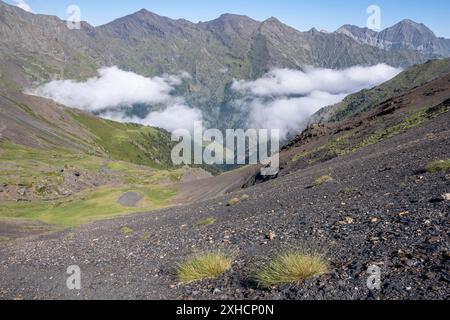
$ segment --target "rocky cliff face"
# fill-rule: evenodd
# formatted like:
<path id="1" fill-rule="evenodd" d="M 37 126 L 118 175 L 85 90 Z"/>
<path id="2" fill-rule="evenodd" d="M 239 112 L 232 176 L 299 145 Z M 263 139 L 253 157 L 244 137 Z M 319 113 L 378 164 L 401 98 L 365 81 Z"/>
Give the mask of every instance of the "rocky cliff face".
<path id="1" fill-rule="evenodd" d="M 345 25 L 336 31 L 336 33 L 346 35 L 361 44 L 367 44 L 381 49 L 390 50 L 397 50 L 401 49 L 414 50 L 420 52 L 428 57 L 434 58 L 439 57 L 450 57 L 450 40 L 438 37 L 427 27 L 423 24 L 408 20 L 404 20 L 397 24 L 380 32 L 373 31 L 367 28 L 361 28 L 351 25 Z"/>

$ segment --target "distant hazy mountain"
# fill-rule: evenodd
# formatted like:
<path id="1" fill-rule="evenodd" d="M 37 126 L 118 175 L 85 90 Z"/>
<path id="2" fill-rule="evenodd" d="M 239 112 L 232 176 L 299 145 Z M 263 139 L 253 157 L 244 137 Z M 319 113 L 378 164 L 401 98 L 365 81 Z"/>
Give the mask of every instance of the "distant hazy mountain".
<path id="1" fill-rule="evenodd" d="M 423 24 L 408 20 L 404 20 L 397 24 L 380 32 L 377 32 L 367 28 L 362 28 L 351 25 L 345 25 L 336 31 L 336 33 L 345 34 L 361 44 L 367 44 L 381 49 L 390 50 L 408 49 L 415 50 L 420 52 L 428 57 L 450 57 L 450 39 L 439 38 L 427 27 Z"/>
<path id="2" fill-rule="evenodd" d="M 17 89 L 39 85 L 52 79 L 58 78 L 82 80 L 95 75 L 99 67 L 113 65 L 146 76 L 151 76 L 186 71 L 193 76 L 177 93 L 184 96 L 189 104 L 201 108 L 210 124 L 220 127 L 237 123 L 242 120 L 242 115 L 236 116 L 227 102 L 235 94 L 228 89 L 233 79 L 256 79 L 274 67 L 300 69 L 306 65 L 331 68 L 342 68 L 358 65 L 371 65 L 383 62 L 395 66 L 405 67 L 426 61 L 426 57 L 421 53 L 410 48 L 392 48 L 388 50 L 361 43 L 341 33 L 328 33 L 315 30 L 300 32 L 273 18 L 260 22 L 245 16 L 226 14 L 215 20 L 196 24 L 185 20 L 174 20 L 143 10 L 98 27 L 83 23 L 81 30 L 69 30 L 64 22 L 57 17 L 33 14 L 0 1 L 0 83 L 5 87 Z"/>

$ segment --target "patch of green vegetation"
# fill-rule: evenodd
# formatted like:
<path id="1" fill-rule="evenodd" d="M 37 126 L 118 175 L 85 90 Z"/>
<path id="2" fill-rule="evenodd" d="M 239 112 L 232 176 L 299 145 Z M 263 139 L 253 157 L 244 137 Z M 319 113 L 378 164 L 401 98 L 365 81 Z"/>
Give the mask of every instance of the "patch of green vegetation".
<path id="1" fill-rule="evenodd" d="M 150 166 L 156 168 L 171 168 L 172 164 L 170 156 L 173 144 L 168 133 L 162 130 L 154 128 L 133 124 L 119 123 L 94 117 L 80 112 L 70 111 L 72 117 L 86 127 L 95 137 L 95 141 L 111 158 L 136 164 Z"/>
<path id="2" fill-rule="evenodd" d="M 185 283 L 189 283 L 197 281 L 216 278 L 223 274 L 231 268 L 232 262 L 232 258 L 229 257 L 222 253 L 207 253 L 207 254 L 195 256 L 182 263 L 178 264 L 176 274 L 178 281 Z"/>
<path id="3" fill-rule="evenodd" d="M 0 236 L 0 243 L 4 242 L 8 242 L 11 241 L 11 238 L 3 236 Z"/>
<path id="4" fill-rule="evenodd" d="M 215 223 L 216 219 L 212 217 L 208 217 L 208 218 L 201 220 L 195 225 L 198 226 L 206 226 L 211 225 Z"/>
<path id="5" fill-rule="evenodd" d="M 96 220 L 110 218 L 132 213 L 149 211 L 169 205 L 171 199 L 175 193 L 173 190 L 155 187 L 141 187 L 138 189 L 101 187 L 93 191 L 89 191 L 56 201 L 12 202 L 14 201 L 4 201 L 0 207 L 0 217 L 18 218 L 22 218 L 38 220 L 50 224 L 59 225 L 69 227 L 76 226 Z M 121 206 L 117 201 L 120 196 L 126 192 L 139 192 L 145 195 L 144 199 L 140 202 L 138 208 L 130 208 Z"/>
<path id="6" fill-rule="evenodd" d="M 450 159 L 446 160 L 440 160 L 434 161 L 428 164 L 425 168 L 428 173 L 444 172 L 449 171 L 450 171 Z"/>
<path id="7" fill-rule="evenodd" d="M 169 170 L 157 170 L 147 167 L 121 161 L 112 162 L 107 165 L 108 169 L 115 171 L 123 175 L 125 181 L 130 184 L 137 185 L 156 185 L 161 183 L 166 184 L 175 183 L 180 181 L 185 173 L 185 169 L 181 168 Z"/>
<path id="8" fill-rule="evenodd" d="M 241 196 L 240 199 L 242 201 L 246 201 L 250 199 L 250 196 L 246 194 L 245 194 Z"/>
<path id="9" fill-rule="evenodd" d="M 0 144 L 0 166 L 4 169 L 0 171 L 0 182 L 10 185 L 20 185 L 34 190 L 35 194 L 42 195 L 55 191 L 56 188 L 64 182 L 64 176 L 61 170 L 79 168 L 91 171 L 99 171 L 104 160 L 97 157 L 84 154 L 80 154 L 69 150 L 59 149 L 55 149 L 50 152 L 43 149 L 35 149 L 10 143 L 3 140 Z"/>
<path id="10" fill-rule="evenodd" d="M 348 152 L 353 152 L 363 148 L 377 143 L 406 131 L 422 124 L 434 117 L 448 111 L 449 107 L 443 108 L 437 111 L 433 111 L 433 108 L 428 108 L 415 113 L 404 120 L 398 124 L 388 128 L 376 131 L 376 132 L 369 136 L 360 143 Z"/>
<path id="11" fill-rule="evenodd" d="M 255 279 L 259 286 L 266 288 L 279 285 L 295 283 L 326 273 L 329 267 L 327 262 L 321 254 L 306 254 L 293 252 L 281 255 L 257 272 Z"/>
<path id="12" fill-rule="evenodd" d="M 334 181 L 333 177 L 332 177 L 329 175 L 325 175 L 318 178 L 314 181 L 314 186 L 317 187 L 322 185 L 326 183 Z"/>
<path id="13" fill-rule="evenodd" d="M 355 191 L 354 188 L 350 187 L 346 187 L 344 188 L 339 192 L 342 194 L 346 195 L 350 195 Z"/>
<path id="14" fill-rule="evenodd" d="M 295 155 L 291 160 L 293 162 L 297 162 L 301 159 L 305 157 L 309 154 L 308 152 L 304 151 L 305 152 L 301 152 Z"/>
<path id="15" fill-rule="evenodd" d="M 227 206 L 231 207 L 236 205 L 237 204 L 241 201 L 239 198 L 233 198 L 229 200 L 227 204 Z"/>
<path id="16" fill-rule="evenodd" d="M 67 234 L 64 238 L 64 240 L 71 241 L 75 239 L 76 237 L 75 233 L 71 232 Z"/>
<path id="17" fill-rule="evenodd" d="M 450 107 L 442 105 L 423 109 L 409 116 L 399 123 L 390 127 L 378 130 L 367 136 L 360 142 L 354 145 L 353 146 L 349 139 L 355 132 L 346 133 L 311 152 L 302 154 L 303 157 L 310 156 L 321 152 L 325 154 L 324 157 L 333 157 L 342 156 L 356 152 L 364 148 L 395 136 L 413 128 L 420 126 L 429 120 L 449 111 Z"/>
<path id="18" fill-rule="evenodd" d="M 134 229 L 131 228 L 127 226 L 125 226 L 121 228 L 120 231 L 123 235 L 128 235 L 134 233 Z"/>
<path id="19" fill-rule="evenodd" d="M 173 188 L 158 186 L 158 182 L 162 179 L 170 180 L 170 175 L 183 175 L 182 168 L 175 171 L 157 170 L 124 162 L 113 162 L 108 165 L 115 169 L 125 184 L 121 185 L 88 189 L 80 193 L 53 201 L 35 200 L 28 202 L 5 201 L 0 204 L 0 217 L 28 218 L 45 222 L 51 224 L 66 226 L 76 226 L 94 220 L 118 216 L 131 213 L 149 211 L 170 205 L 170 200 L 176 193 Z M 29 192 L 34 192 L 35 195 L 44 199 L 47 193 L 54 198 L 54 194 L 64 182 L 64 177 L 62 170 L 82 170 L 88 174 L 92 172 L 98 174 L 107 160 L 101 158 L 60 149 L 55 149 L 50 152 L 46 150 L 35 149 L 13 144 L 3 140 L 0 143 L 0 183 L 10 185 L 19 185 L 27 188 Z M 144 195 L 137 208 L 126 208 L 117 203 L 118 198 L 125 192 L 135 192 Z"/>
<path id="20" fill-rule="evenodd" d="M 146 241 L 150 240 L 151 237 L 150 234 L 146 233 L 140 237 L 141 242 L 142 241 Z"/>

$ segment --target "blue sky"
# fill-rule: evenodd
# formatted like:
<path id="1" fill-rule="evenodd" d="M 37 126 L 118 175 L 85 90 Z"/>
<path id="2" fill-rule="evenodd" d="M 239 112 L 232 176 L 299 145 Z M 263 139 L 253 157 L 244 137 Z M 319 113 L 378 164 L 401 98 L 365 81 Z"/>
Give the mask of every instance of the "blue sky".
<path id="1" fill-rule="evenodd" d="M 382 9 L 382 28 L 390 26 L 403 19 L 407 18 L 424 23 L 429 27 L 439 36 L 450 38 L 450 20 L 447 16 L 450 12 L 450 0 L 369 0 L 259 0 L 119 0 L 25 0 L 35 13 L 42 13 L 56 15 L 62 18 L 67 18 L 66 9 L 68 5 L 75 4 L 81 8 L 82 19 L 94 25 L 104 24 L 117 18 L 145 8 L 158 14 L 174 18 L 184 18 L 194 22 L 211 20 L 223 13 L 233 13 L 247 15 L 259 21 L 274 16 L 283 22 L 301 31 L 308 30 L 313 27 L 333 31 L 342 25 L 348 23 L 365 27 L 367 18 L 366 10 L 369 5 L 376 4 Z M 7 0 L 6 2 L 12 3 L 17 0 Z"/>

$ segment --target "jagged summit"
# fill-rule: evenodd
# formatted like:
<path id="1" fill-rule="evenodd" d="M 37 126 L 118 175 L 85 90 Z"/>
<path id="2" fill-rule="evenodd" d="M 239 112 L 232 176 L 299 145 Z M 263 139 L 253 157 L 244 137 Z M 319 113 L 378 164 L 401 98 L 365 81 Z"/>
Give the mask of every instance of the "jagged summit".
<path id="1" fill-rule="evenodd" d="M 354 40 L 362 44 L 366 44 L 386 50 L 396 50 L 400 49 L 407 50 L 415 50 L 431 58 L 442 57 L 446 57 L 450 56 L 450 40 L 436 37 L 433 31 L 423 24 L 409 19 L 405 19 L 394 25 L 379 32 L 373 30 L 352 25 L 345 25 L 338 29 L 335 33 L 344 34 L 350 37 Z"/>

